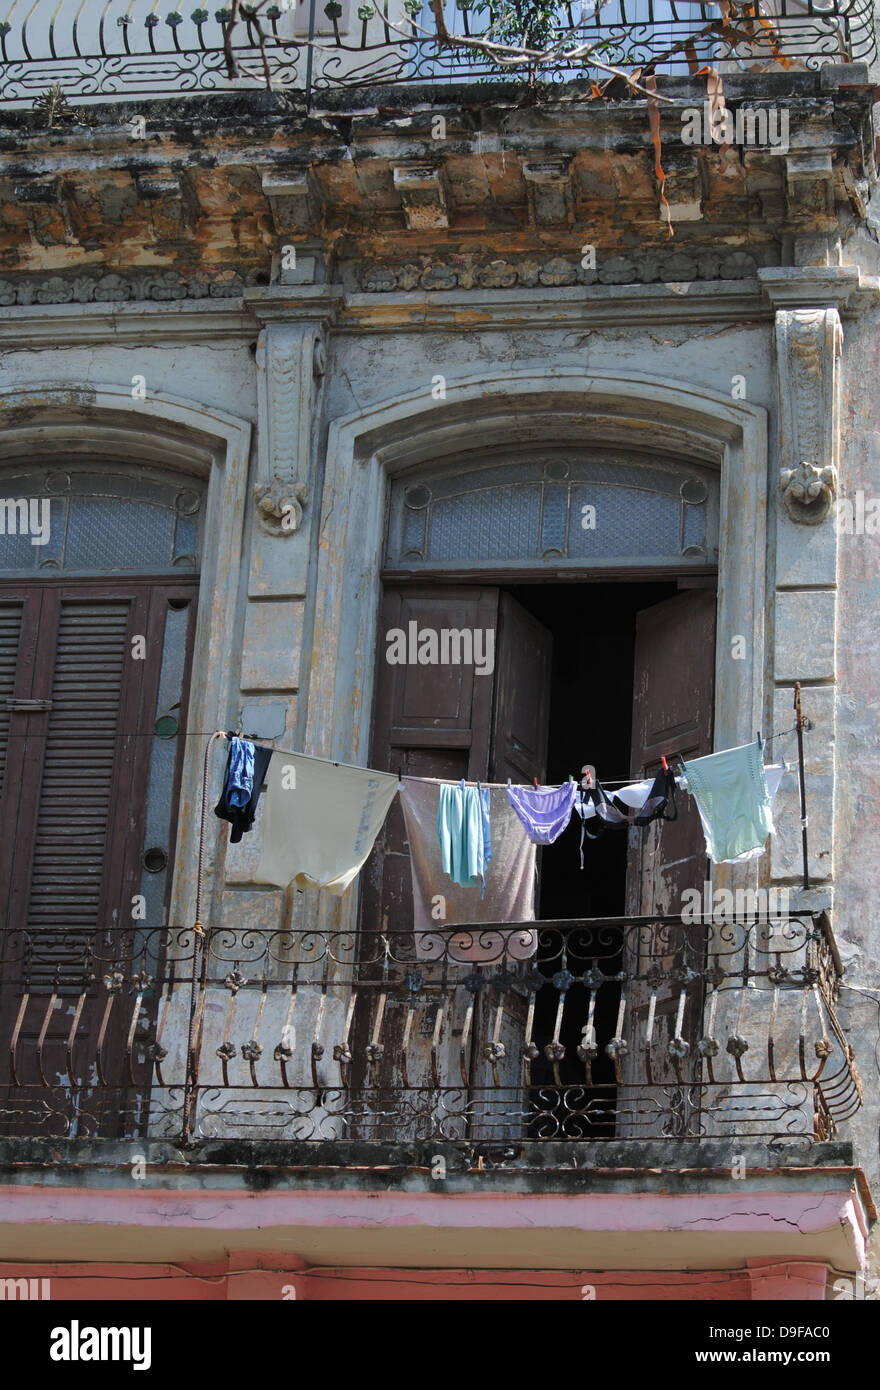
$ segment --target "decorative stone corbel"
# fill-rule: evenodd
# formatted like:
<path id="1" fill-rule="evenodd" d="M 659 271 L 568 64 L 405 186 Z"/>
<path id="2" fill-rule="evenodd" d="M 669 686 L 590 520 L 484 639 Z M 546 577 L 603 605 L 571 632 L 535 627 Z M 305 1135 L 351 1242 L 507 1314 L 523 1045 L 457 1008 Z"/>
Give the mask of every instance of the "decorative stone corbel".
<path id="1" fill-rule="evenodd" d="M 290 534 L 298 530 L 302 522 L 307 493 L 306 485 L 302 483 L 293 483 L 276 475 L 269 484 L 256 484 L 254 491 L 260 521 L 266 530 L 273 534 L 281 535 Z"/>
<path id="2" fill-rule="evenodd" d="M 260 334 L 257 357 L 260 373 L 261 477 L 254 489 L 258 519 L 265 532 L 278 536 L 293 535 L 300 527 L 307 498 L 312 422 L 315 399 L 315 383 L 325 369 L 325 352 L 321 336 L 316 326 L 308 323 L 269 324 Z"/>
<path id="3" fill-rule="evenodd" d="M 779 472 L 784 508 L 793 521 L 806 524 L 818 524 L 826 517 L 831 507 L 837 486 L 837 479 L 835 467 L 828 465 L 821 467 L 803 460 L 797 467 L 785 467 Z"/>
<path id="4" fill-rule="evenodd" d="M 840 423 L 840 396 L 839 363 L 843 337 L 837 308 L 802 308 L 776 311 L 776 334 L 780 413 L 779 445 L 781 466 L 779 477 L 784 507 L 788 516 L 797 523 L 814 525 L 823 521 L 831 510 L 837 485 Z"/>

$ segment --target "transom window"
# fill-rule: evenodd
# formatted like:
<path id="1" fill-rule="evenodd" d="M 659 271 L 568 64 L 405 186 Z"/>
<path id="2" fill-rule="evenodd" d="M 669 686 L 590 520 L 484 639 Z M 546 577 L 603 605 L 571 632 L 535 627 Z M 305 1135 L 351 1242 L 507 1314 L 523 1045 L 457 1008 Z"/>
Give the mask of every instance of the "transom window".
<path id="1" fill-rule="evenodd" d="M 670 565 L 678 568 L 718 563 L 718 473 L 709 467 L 669 459 L 605 451 L 559 452 L 538 450 L 461 459 L 441 471 L 436 466 L 403 475 L 392 483 L 385 566 L 391 569 L 446 569 L 455 564 L 546 566 L 548 559 L 557 567 Z"/>
<path id="2" fill-rule="evenodd" d="M 0 524 L 4 532 L 0 546 L 0 574 L 37 575 L 55 572 L 84 574 L 196 572 L 200 553 L 204 489 L 199 480 L 142 467 L 115 471 L 112 464 L 100 469 L 65 462 L 64 466 L 4 473 L 0 503 Z"/>

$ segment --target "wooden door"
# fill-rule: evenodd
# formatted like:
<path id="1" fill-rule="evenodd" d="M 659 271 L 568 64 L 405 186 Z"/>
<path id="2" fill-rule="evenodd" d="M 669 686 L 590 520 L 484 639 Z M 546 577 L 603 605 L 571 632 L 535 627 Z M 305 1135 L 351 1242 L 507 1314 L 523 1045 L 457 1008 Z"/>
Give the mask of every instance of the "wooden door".
<path id="1" fill-rule="evenodd" d="M 191 648 L 196 583 L 80 581 L 2 586 L 0 593 L 0 763 L 3 779 L 0 807 L 0 842 L 7 847 L 0 866 L 0 905 L 4 926 L 0 946 L 0 1030 L 5 1044 L 0 1113 L 13 1131 L 63 1133 L 75 1110 L 88 1112 L 88 1125 L 107 1133 L 123 1133 L 125 1125 L 117 1089 L 131 1082 L 122 1054 L 131 1014 L 128 984 L 135 967 L 139 925 L 133 906 L 141 882 L 144 821 L 157 697 L 162 669 L 164 621 L 169 604 L 191 606 L 187 646 Z M 120 990 L 108 992 L 103 979 L 121 973 Z M 14 1066 L 6 1060 L 15 1035 Z M 72 1103 L 68 1086 L 79 1094 Z"/>
<path id="2" fill-rule="evenodd" d="M 545 774 L 552 640 L 549 633 L 511 596 L 493 587 L 409 586 L 385 591 L 380 618 L 371 766 L 405 775 L 489 781 L 542 779 Z M 404 817 L 397 798 L 362 874 L 360 933 L 363 978 L 377 975 L 382 933 L 391 933 L 392 955 L 400 961 L 414 961 L 412 886 Z M 493 674 L 477 675 L 472 666 L 389 665 L 385 658 L 387 633 L 396 628 L 406 631 L 411 621 L 421 628 L 491 628 L 495 633 L 495 657 Z M 521 1074 L 517 1044 L 522 1034 L 522 996 L 508 989 L 504 998 L 480 1000 L 470 1032 L 477 1068 L 471 1079 L 484 1085 L 487 1062 L 481 1060 L 493 1011 L 502 1006 L 502 1039 L 513 1064 L 515 1084 Z M 410 1083 L 425 1081 L 436 1019 L 437 999 L 425 999 L 419 1003 L 417 1026 L 411 1024 L 407 1049 Z M 385 1087 L 399 1084 L 398 1062 L 406 1024 L 406 1005 L 388 1000 L 381 1031 L 389 1064 L 374 1070 L 373 1081 Z M 374 1009 L 359 1008 L 355 1055 L 361 1053 L 373 1026 Z M 444 1084 L 460 1083 L 458 1064 Z M 354 1074 L 356 1084 L 367 1079 L 356 1063 Z M 457 975 L 467 974 L 467 967 L 457 967 Z"/>
<path id="3" fill-rule="evenodd" d="M 637 614 L 630 774 L 635 779 L 653 775 L 661 769 L 660 756 L 700 757 L 712 751 L 716 595 L 713 589 L 689 590 Z M 678 970 L 697 972 L 704 968 L 705 930 L 700 926 L 650 926 L 628 936 L 627 973 L 643 977 L 653 969 L 657 983 L 629 985 L 629 1049 L 624 1072 L 628 1081 L 676 1082 L 695 1078 L 699 1072 L 694 1048 L 703 1001 L 702 979 L 674 976 Z M 677 792 L 677 819 L 630 829 L 627 877 L 627 915 L 680 915 L 684 889 L 701 888 L 707 872 L 705 844 L 697 808 L 684 790 Z M 681 1058 L 669 1045 L 677 1034 L 690 1042 L 689 1054 Z M 651 1046 L 646 1046 L 646 1031 L 654 995 Z M 684 1010 L 678 1026 L 683 988 Z"/>

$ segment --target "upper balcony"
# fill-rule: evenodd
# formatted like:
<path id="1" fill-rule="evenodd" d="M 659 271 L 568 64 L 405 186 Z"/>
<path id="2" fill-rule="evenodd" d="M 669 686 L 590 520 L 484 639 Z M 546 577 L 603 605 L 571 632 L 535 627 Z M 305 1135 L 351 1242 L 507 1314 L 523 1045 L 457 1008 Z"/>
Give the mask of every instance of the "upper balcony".
<path id="1" fill-rule="evenodd" d="M 82 102 L 152 98 L 270 86 L 302 96 L 315 109 L 335 91 L 401 84 L 483 83 L 504 78 L 529 79 L 529 66 L 491 58 L 482 50 L 441 42 L 429 0 L 380 0 L 356 5 L 355 0 L 289 0 L 182 10 L 145 0 L 0 0 L 0 102 L 26 108 L 56 86 L 65 97 Z M 872 0 L 750 0 L 727 7 L 695 0 L 612 0 L 596 3 L 560 3 L 552 26 L 533 43 L 558 49 L 558 59 L 541 66 L 542 79 L 558 83 L 576 78 L 600 80 L 614 67 L 684 75 L 710 63 L 721 71 L 814 69 L 824 63 L 871 62 L 876 54 Z M 484 0 L 445 0 L 445 23 L 453 40 L 483 36 L 494 12 Z"/>

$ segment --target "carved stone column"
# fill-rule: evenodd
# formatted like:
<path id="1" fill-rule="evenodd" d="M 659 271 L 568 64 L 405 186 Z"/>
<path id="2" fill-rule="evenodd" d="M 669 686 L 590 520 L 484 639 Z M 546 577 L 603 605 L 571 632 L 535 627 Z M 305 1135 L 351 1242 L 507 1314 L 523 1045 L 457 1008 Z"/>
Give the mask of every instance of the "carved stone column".
<path id="1" fill-rule="evenodd" d="M 268 534 L 284 536 L 300 530 L 308 491 L 313 414 L 319 383 L 325 368 L 325 350 L 320 326 L 312 322 L 292 323 L 269 323 L 260 333 L 257 350 L 259 415 L 259 474 L 254 489 L 259 521 Z"/>
<path id="2" fill-rule="evenodd" d="M 779 418 L 777 487 L 777 548 L 773 659 L 774 673 L 773 730 L 788 730 L 794 725 L 793 682 L 802 682 L 804 713 L 814 725 L 805 739 L 810 880 L 827 891 L 833 874 L 838 532 L 836 514 L 840 445 L 840 368 L 843 334 L 838 307 L 778 308 L 775 323 Z M 802 876 L 802 856 L 797 778 L 789 775 L 782 783 L 776 810 L 777 833 L 772 842 L 772 875 L 796 887 Z M 782 739 L 772 754 L 795 759 L 795 739 Z"/>
<path id="3" fill-rule="evenodd" d="M 837 308 L 813 309 L 777 310 L 776 331 L 780 418 L 779 449 L 783 504 L 789 517 L 796 522 L 812 525 L 820 524 L 829 514 L 836 490 L 839 460 L 840 400 L 839 363 L 844 336 Z"/>
<path id="4" fill-rule="evenodd" d="M 303 682 L 304 634 L 311 534 L 316 500 L 313 482 L 317 426 L 326 356 L 324 332 L 333 304 L 320 288 L 306 287 L 294 295 L 273 290 L 250 292 L 250 306 L 261 324 L 256 351 L 258 411 L 257 452 L 251 476 L 248 586 L 242 631 L 239 716 L 244 732 L 275 742 L 278 748 L 297 746 L 298 695 Z M 224 896 L 224 921 L 232 922 L 246 908 L 250 919 L 274 929 L 288 910 L 281 892 L 250 888 L 260 851 L 260 831 L 254 830 L 227 860 L 227 890 Z"/>

